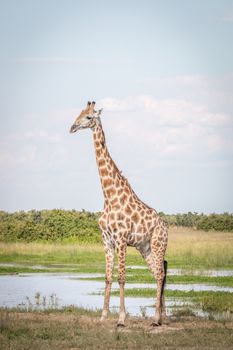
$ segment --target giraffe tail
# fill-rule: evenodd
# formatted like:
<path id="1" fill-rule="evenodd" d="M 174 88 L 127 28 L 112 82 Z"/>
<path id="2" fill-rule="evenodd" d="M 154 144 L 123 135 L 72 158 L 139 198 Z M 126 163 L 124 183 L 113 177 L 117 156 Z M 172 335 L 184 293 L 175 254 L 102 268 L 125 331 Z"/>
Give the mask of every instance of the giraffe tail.
<path id="1" fill-rule="evenodd" d="M 166 283 L 167 272 L 167 268 L 168 264 L 166 260 L 164 260 L 164 276 L 162 284 L 161 300 L 162 310 L 163 310 L 163 314 L 166 318 L 165 300 L 164 299 L 164 290 Z"/>
<path id="2" fill-rule="evenodd" d="M 162 294 L 164 292 L 165 284 L 166 286 L 167 271 L 168 264 L 166 260 L 164 260 L 164 273 L 165 273 L 162 285 Z"/>

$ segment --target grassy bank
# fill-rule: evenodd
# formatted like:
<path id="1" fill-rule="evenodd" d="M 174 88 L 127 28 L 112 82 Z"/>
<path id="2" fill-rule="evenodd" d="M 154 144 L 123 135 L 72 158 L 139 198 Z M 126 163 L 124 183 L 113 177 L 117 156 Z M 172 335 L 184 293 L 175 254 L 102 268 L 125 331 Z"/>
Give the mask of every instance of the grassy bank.
<path id="1" fill-rule="evenodd" d="M 165 298 L 172 298 L 177 300 L 181 299 L 183 301 L 189 302 L 189 301 L 193 302 L 198 306 L 204 311 L 225 312 L 230 312 L 233 316 L 233 293 L 227 292 L 202 291 L 196 291 L 190 290 L 192 291 L 172 290 L 165 290 Z M 125 296 L 132 297 L 146 297 L 155 298 L 156 294 L 155 289 L 151 288 L 135 288 L 131 289 L 125 289 Z M 119 290 L 111 292 L 113 296 L 119 296 Z"/>
<path id="2" fill-rule="evenodd" d="M 233 324 L 229 322 L 224 323 L 208 320 L 203 321 L 197 318 L 179 316 L 168 319 L 162 327 L 156 328 L 150 327 L 151 319 L 131 318 L 127 319 L 127 327 L 122 330 L 116 330 L 117 317 L 113 315 L 108 321 L 103 324 L 99 323 L 99 313 L 88 312 L 76 309 L 61 312 L 43 313 L 24 313 L 2 310 L 0 312 L 0 341 L 2 350 L 19 349 L 74 349 L 97 349 L 101 350 L 110 349 L 182 349 L 233 349 L 232 334 Z"/>
<path id="3" fill-rule="evenodd" d="M 49 268 L 53 267 L 60 271 L 71 271 L 73 270 L 87 272 L 103 272 L 105 263 L 103 249 L 101 244 L 74 243 L 70 244 L 60 243 L 45 243 L 0 243 L 0 263 L 16 263 L 32 265 L 43 265 Z M 233 264 L 233 233 L 196 231 L 192 229 L 182 228 L 169 228 L 169 242 L 166 257 L 170 268 L 195 269 L 228 268 L 232 268 Z M 129 248 L 127 256 L 127 265 L 145 265 L 145 264 L 139 253 L 134 248 Z M 18 266 L 15 270 L 10 268 L 9 272 L 21 272 Z"/>
<path id="4" fill-rule="evenodd" d="M 196 275 L 167 275 L 167 284 L 203 284 L 216 285 L 228 287 L 233 287 L 233 278 L 229 276 L 219 277 L 215 277 Z M 151 273 L 148 270 L 128 269 L 126 271 L 126 283 L 154 283 L 155 280 Z M 100 277 L 85 277 L 85 280 L 104 281 L 106 277 L 102 276 Z M 117 274 L 115 274 L 113 280 L 117 281 Z"/>

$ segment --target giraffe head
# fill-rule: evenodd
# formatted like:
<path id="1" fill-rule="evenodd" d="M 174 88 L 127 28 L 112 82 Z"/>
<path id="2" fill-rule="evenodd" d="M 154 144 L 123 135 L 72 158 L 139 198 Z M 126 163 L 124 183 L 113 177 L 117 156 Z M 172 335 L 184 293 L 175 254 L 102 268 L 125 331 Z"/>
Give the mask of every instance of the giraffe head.
<path id="1" fill-rule="evenodd" d="M 91 102 L 88 101 L 86 108 L 87 109 L 82 110 L 81 112 L 73 124 L 70 129 L 70 133 L 73 133 L 80 129 L 93 128 L 96 124 L 102 111 L 102 109 L 97 111 L 94 109 L 95 105 L 95 101 Z"/>

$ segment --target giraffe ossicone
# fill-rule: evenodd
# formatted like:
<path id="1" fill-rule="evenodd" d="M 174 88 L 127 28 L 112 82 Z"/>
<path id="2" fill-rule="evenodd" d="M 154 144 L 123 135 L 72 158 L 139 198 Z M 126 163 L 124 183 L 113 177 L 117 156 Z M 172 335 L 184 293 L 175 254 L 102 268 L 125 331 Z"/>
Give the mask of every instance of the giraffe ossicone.
<path id="1" fill-rule="evenodd" d="M 110 295 L 112 282 L 114 263 L 114 254 L 116 250 L 118 254 L 118 279 L 120 290 L 120 308 L 118 326 L 124 326 L 126 317 L 124 297 L 125 274 L 126 254 L 127 246 L 135 247 L 146 261 L 157 283 L 156 312 L 151 325 L 157 326 L 162 324 L 162 315 L 165 311 L 164 294 L 164 288 L 166 280 L 167 263 L 164 259 L 168 238 L 167 226 L 155 210 L 140 200 L 131 187 L 128 181 L 121 173 L 111 157 L 108 151 L 100 117 L 102 110 L 95 110 L 95 102 L 88 101 L 86 108 L 80 113 L 71 127 L 69 132 L 74 133 L 79 130 L 88 128 L 92 130 L 97 164 L 104 196 L 104 208 L 99 220 L 99 225 L 101 230 L 105 253 L 106 267 L 106 277 L 104 303 L 101 320 L 104 321 L 107 317 L 109 310 Z"/>

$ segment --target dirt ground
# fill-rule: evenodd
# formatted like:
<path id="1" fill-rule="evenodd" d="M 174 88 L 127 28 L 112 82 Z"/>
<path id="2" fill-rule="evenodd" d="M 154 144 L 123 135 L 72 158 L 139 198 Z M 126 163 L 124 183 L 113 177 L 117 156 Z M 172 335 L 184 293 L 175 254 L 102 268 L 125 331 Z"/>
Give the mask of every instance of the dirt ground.
<path id="1" fill-rule="evenodd" d="M 44 350 L 49 349 L 69 349 L 73 350 L 86 349 L 161 349 L 190 349 L 195 350 L 206 349 L 233 349 L 233 322 L 219 322 L 211 320 L 205 320 L 192 316 L 167 318 L 161 327 L 151 327 L 151 319 L 133 317 L 127 318 L 126 327 L 117 329 L 116 324 L 118 318 L 114 316 L 100 324 L 99 317 L 91 315 L 81 315 L 58 312 L 52 313 L 24 312 L 10 312 L 1 316 L 0 331 L 0 350 L 25 349 L 40 349 Z"/>
<path id="2" fill-rule="evenodd" d="M 151 326 L 151 318 L 131 317 L 126 319 L 126 326 L 118 328 L 116 327 L 117 321 L 117 317 L 107 319 L 105 322 L 100 322 L 99 317 L 93 317 L 86 315 L 79 315 L 78 318 L 80 323 L 87 326 L 94 327 L 98 327 L 103 328 L 107 330 L 116 330 L 120 332 L 142 331 L 152 333 L 165 333 L 171 331 L 177 331 L 187 329 L 192 329 L 199 328 L 206 329 L 211 328 L 213 329 L 217 327 L 225 329 L 226 328 L 233 331 L 233 322 L 220 322 L 212 320 L 206 320 L 197 317 L 189 316 L 180 317 L 180 322 L 178 317 L 167 317 L 164 321 L 162 326 L 156 327 Z M 58 313 L 52 313 L 48 314 L 40 313 L 35 313 L 31 312 L 27 313 L 22 313 L 12 313 L 12 317 L 18 319 L 22 320 L 39 321 L 48 322 L 73 323 L 77 321 L 77 315 L 71 314 L 73 315 Z"/>

